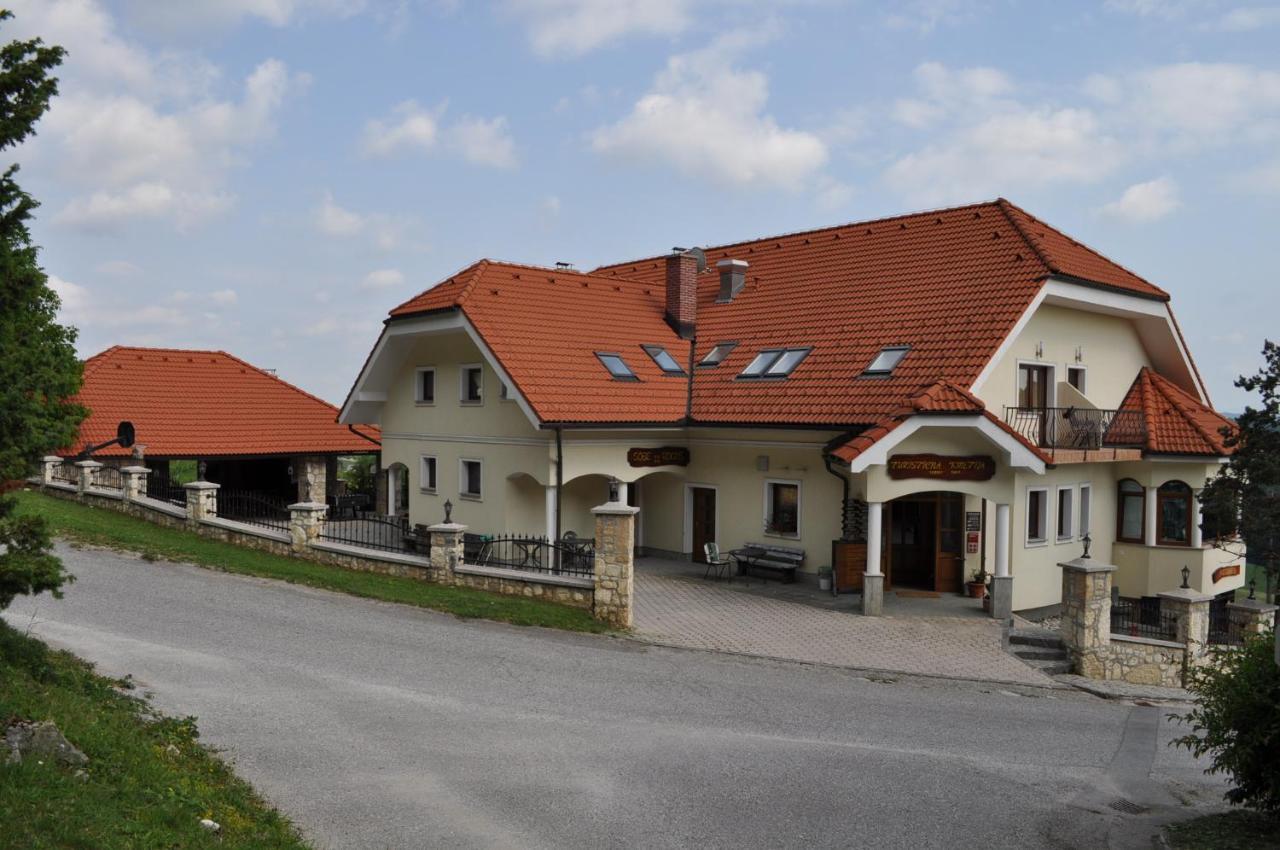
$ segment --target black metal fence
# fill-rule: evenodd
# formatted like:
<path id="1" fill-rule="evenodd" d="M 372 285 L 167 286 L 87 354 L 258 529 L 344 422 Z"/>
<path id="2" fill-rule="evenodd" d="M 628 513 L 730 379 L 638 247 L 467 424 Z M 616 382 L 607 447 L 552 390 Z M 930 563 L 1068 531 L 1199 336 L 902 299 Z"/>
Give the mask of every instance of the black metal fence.
<path id="1" fill-rule="evenodd" d="M 274 494 L 251 491 L 220 488 L 217 492 L 217 515 L 223 518 L 243 523 L 287 531 L 289 526 L 290 514 L 287 500 Z"/>
<path id="2" fill-rule="evenodd" d="M 1034 408 L 1006 407 L 1005 422 L 1022 436 L 1039 447 L 1095 450 L 1100 448 L 1139 447 L 1145 445 L 1146 429 L 1145 418 L 1140 410 L 1103 410 L 1072 407 Z"/>
<path id="3" fill-rule="evenodd" d="M 421 525 L 411 528 L 407 517 L 365 514 L 355 518 L 345 519 L 330 519 L 325 522 L 319 535 L 320 540 L 375 550 L 425 555 L 430 555 L 430 536 Z"/>
<path id="4" fill-rule="evenodd" d="M 165 476 L 152 473 L 146 478 L 146 496 L 152 499 L 165 502 L 185 508 L 186 504 L 186 492 L 183 485 Z"/>
<path id="5" fill-rule="evenodd" d="M 479 537 L 464 541 L 464 560 L 469 564 L 498 567 L 554 575 L 589 577 L 594 576 L 595 540 L 588 538 L 564 538 L 557 542 L 544 537 L 519 535 Z"/>
<path id="6" fill-rule="evenodd" d="M 1113 603 L 1111 611 L 1111 635 L 1116 636 L 1137 637 L 1170 641 L 1176 641 L 1178 632 L 1178 619 L 1176 614 L 1162 611 L 1159 598 L 1153 597 L 1134 598 L 1122 598 Z"/>
<path id="7" fill-rule="evenodd" d="M 123 490 L 123 475 L 119 468 L 111 466 L 103 466 L 97 470 L 95 477 L 95 486 L 102 489 L 117 490 Z"/>
<path id="8" fill-rule="evenodd" d="M 72 463 L 63 461 L 63 463 L 53 466 L 51 476 L 52 480 L 59 483 L 78 486 L 79 476 L 79 468 L 74 466 Z"/>
<path id="9" fill-rule="evenodd" d="M 1228 606 L 1230 601 L 1229 595 L 1212 599 L 1209 608 L 1209 644 L 1224 646 L 1243 646 L 1246 638 L 1246 620 L 1242 615 L 1234 615 Z"/>

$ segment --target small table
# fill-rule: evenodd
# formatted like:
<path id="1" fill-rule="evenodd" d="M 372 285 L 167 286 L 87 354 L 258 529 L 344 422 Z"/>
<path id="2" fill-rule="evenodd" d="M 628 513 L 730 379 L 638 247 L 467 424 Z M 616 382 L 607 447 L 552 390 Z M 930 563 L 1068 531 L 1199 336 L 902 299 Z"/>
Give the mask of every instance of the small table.
<path id="1" fill-rule="evenodd" d="M 737 563 L 737 572 L 740 577 L 746 575 L 744 564 L 749 564 L 756 559 L 763 557 L 766 553 L 765 549 L 757 547 L 743 547 L 738 549 L 732 550 L 728 553 Z"/>

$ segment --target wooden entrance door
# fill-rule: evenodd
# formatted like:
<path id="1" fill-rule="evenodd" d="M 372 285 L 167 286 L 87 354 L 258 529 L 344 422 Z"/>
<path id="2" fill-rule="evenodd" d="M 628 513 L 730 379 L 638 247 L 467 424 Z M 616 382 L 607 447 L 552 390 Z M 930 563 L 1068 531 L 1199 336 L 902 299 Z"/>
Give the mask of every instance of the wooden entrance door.
<path id="1" fill-rule="evenodd" d="M 962 494 L 942 492 L 929 492 L 896 499 L 890 503 L 887 541 L 888 565 L 894 585 L 939 592 L 960 592 L 963 582 L 963 533 L 964 503 Z"/>
<path id="2" fill-rule="evenodd" d="M 963 552 L 964 524 L 964 500 L 962 494 L 950 493 L 938 493 L 938 518 L 937 549 L 934 574 L 934 591 L 960 593 L 963 583 L 964 556 Z"/>
<path id="3" fill-rule="evenodd" d="M 695 562 L 706 563 L 705 543 L 716 542 L 716 490 L 709 488 L 695 487 L 691 489 L 692 531 L 692 557 Z"/>

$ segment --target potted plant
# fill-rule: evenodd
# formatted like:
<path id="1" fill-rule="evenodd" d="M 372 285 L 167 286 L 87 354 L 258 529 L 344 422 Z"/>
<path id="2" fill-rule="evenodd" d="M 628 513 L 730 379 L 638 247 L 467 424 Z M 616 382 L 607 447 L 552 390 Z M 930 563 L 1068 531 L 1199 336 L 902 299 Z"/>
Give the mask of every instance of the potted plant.
<path id="1" fill-rule="evenodd" d="M 825 591 L 830 591 L 832 583 L 832 566 L 821 566 L 818 571 L 819 583 L 820 590 Z"/>
<path id="2" fill-rule="evenodd" d="M 980 567 L 972 576 L 970 581 L 966 582 L 967 595 L 971 598 L 978 599 L 982 599 L 986 597 L 988 575 L 983 567 Z"/>

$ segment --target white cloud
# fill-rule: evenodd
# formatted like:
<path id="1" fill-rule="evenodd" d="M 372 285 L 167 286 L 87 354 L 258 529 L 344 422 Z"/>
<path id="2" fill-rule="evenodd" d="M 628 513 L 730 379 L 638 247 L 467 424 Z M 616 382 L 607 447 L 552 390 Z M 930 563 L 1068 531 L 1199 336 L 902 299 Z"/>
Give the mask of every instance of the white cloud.
<path id="1" fill-rule="evenodd" d="M 1103 206 L 1100 210 L 1104 215 L 1133 222 L 1146 222 L 1158 220 L 1171 214 L 1181 206 L 1176 183 L 1170 177 L 1163 177 L 1133 185 L 1127 188 L 1118 199 Z"/>
<path id="2" fill-rule="evenodd" d="M 1079 109 L 1019 108 L 987 116 L 975 124 L 946 134 L 946 140 L 897 159 L 885 173 L 889 184 L 912 199 L 924 203 L 942 203 L 1000 194 L 1017 194 L 1022 188 L 1074 182 L 1095 182 L 1113 171 L 1123 159 L 1123 146 L 1104 132 L 1093 112 Z"/>
<path id="3" fill-rule="evenodd" d="M 40 134 L 22 148 L 22 157 L 36 169 L 46 169 L 73 197 L 55 218 L 66 225 L 96 229 L 113 228 L 134 217 L 171 219 L 181 227 L 226 210 L 235 199 L 226 187 L 230 171 L 243 163 L 248 150 L 274 135 L 277 115 L 288 96 L 305 88 L 307 77 L 290 72 L 279 60 L 265 60 L 243 81 L 238 97 L 219 96 L 220 71 L 198 57 L 174 53 L 154 53 L 123 39 L 99 0 L 53 0 L 36 4 L 23 0 L 20 23 L 48 41 L 65 45 L 70 53 L 60 73 L 62 88 L 41 125 Z"/>
<path id="4" fill-rule="evenodd" d="M 557 196 L 553 195 L 549 195 L 543 201 L 541 205 L 542 212 L 549 217 L 556 217 L 560 214 L 562 207 L 561 199 Z"/>
<path id="5" fill-rule="evenodd" d="M 238 295 L 236 291 L 232 289 L 224 289 L 211 292 L 209 295 L 210 300 L 215 304 L 221 306 L 230 306 L 238 303 Z"/>
<path id="6" fill-rule="evenodd" d="M 1267 7 L 1243 7 L 1231 10 L 1221 17 L 1217 23 L 1216 28 L 1228 32 L 1249 32 L 1273 26 L 1280 25 L 1280 6 L 1269 6 Z"/>
<path id="7" fill-rule="evenodd" d="M 900 123 L 916 129 L 922 129 L 936 124 L 949 115 L 992 109 L 1015 90 L 1009 77 L 997 69 L 986 67 L 977 67 L 953 69 L 936 62 L 927 62 L 917 66 L 913 74 L 920 93 L 917 97 L 898 99 L 892 108 L 891 115 Z"/>
<path id="8" fill-rule="evenodd" d="M 426 110 L 413 100 L 406 100 L 392 109 L 392 119 L 388 121 L 374 119 L 367 122 L 364 132 L 363 149 L 366 154 L 374 156 L 386 156 L 408 150 L 431 150 L 436 144 L 438 133 L 438 116 L 443 111 L 442 107 L 435 110 Z"/>
<path id="9" fill-rule="evenodd" d="M 101 297 L 88 288 L 66 280 L 51 273 L 48 277 L 49 284 L 62 301 L 58 317 L 60 322 L 83 328 L 89 326 L 114 330 L 144 326 L 178 327 L 188 324 L 189 320 L 185 312 L 174 307 L 155 304 L 132 308 L 121 304 L 115 296 Z"/>
<path id="10" fill-rule="evenodd" d="M 314 218 L 316 226 L 321 233 L 332 236 L 352 236 L 361 232 L 365 226 L 364 216 L 339 206 L 335 201 L 331 193 L 326 192 L 322 201 L 314 213 Z"/>
<path id="11" fill-rule="evenodd" d="M 99 274 L 114 277 L 133 277 L 140 274 L 142 270 L 137 264 L 124 260 L 113 260 L 99 263 L 94 270 Z"/>
<path id="12" fill-rule="evenodd" d="M 372 271 L 363 278 L 360 284 L 361 289 L 383 289 L 401 286 L 405 281 L 405 276 L 400 270 L 393 268 L 385 268 Z"/>
<path id="13" fill-rule="evenodd" d="M 511 168 L 516 165 L 515 144 L 508 131 L 507 120 L 501 116 L 489 119 L 464 116 L 447 131 L 450 147 L 468 161 L 477 164 L 501 168 Z"/>
<path id="14" fill-rule="evenodd" d="M 781 127 L 774 118 L 764 112 L 768 97 L 768 79 L 762 72 L 736 69 L 731 63 L 736 51 L 750 42 L 751 35 L 734 34 L 700 50 L 671 57 L 649 91 L 638 100 L 629 114 L 615 124 L 597 129 L 590 138 L 594 151 L 621 159 L 670 165 L 685 173 L 726 185 L 801 188 L 820 172 L 829 158 L 826 144 L 814 133 Z"/>
<path id="15" fill-rule="evenodd" d="M 127 7 L 132 18 L 153 29 L 165 31 L 199 31 L 209 27 L 224 27 L 236 24 L 246 19 L 255 19 L 276 27 L 283 27 L 305 17 L 348 17 L 364 11 L 369 5 L 367 0 L 183 0 L 179 3 L 169 0 L 127 0 Z"/>
<path id="16" fill-rule="evenodd" d="M 528 29 L 528 36 L 535 52 L 544 57 L 578 56 L 618 41 L 633 34 L 671 36 L 684 31 L 691 24 L 690 9 L 692 0 L 507 0 L 506 10 L 523 21 Z"/>
<path id="17" fill-rule="evenodd" d="M 1280 158 L 1276 158 L 1257 167 L 1235 175 L 1229 182 L 1238 190 L 1250 193 L 1280 195 Z"/>

